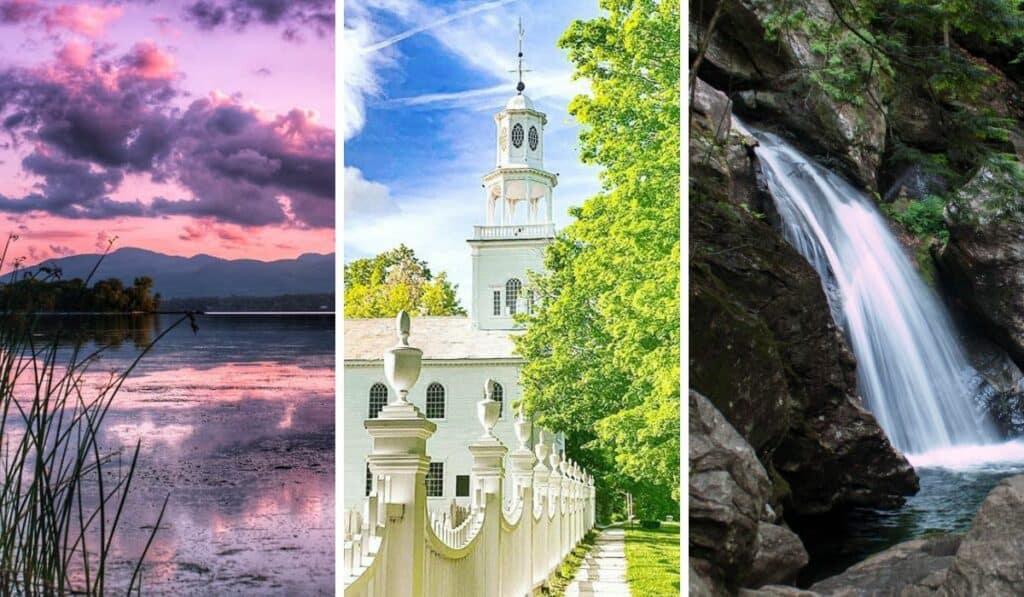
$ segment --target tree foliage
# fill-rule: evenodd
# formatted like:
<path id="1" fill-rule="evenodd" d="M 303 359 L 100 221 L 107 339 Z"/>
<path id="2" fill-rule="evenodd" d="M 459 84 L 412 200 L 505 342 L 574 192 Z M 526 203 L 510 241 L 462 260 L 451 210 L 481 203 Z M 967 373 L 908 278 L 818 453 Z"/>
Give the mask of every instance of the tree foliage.
<path id="1" fill-rule="evenodd" d="M 615 491 L 633 491 L 638 507 L 650 518 L 677 511 L 679 494 L 679 199 L 680 18 L 678 1 L 601 0 L 602 17 L 572 23 L 559 42 L 574 65 L 576 77 L 591 80 L 591 94 L 574 98 L 569 110 L 581 124 L 580 159 L 601 166 L 602 191 L 571 212 L 577 220 L 560 233 L 545 255 L 547 273 L 533 278 L 542 303 L 532 316 L 524 316 L 529 328 L 517 341 L 517 350 L 527 361 L 522 373 L 525 409 L 545 425 L 566 431 L 571 454 L 596 474 L 604 505 L 613 502 Z"/>
<path id="2" fill-rule="evenodd" d="M 344 314 L 346 318 L 360 318 L 393 317 L 401 309 L 413 315 L 432 316 L 462 315 L 466 313 L 459 303 L 456 294 L 457 286 L 450 283 L 445 272 L 433 276 L 425 261 L 417 258 L 413 250 L 403 245 L 370 258 L 359 259 L 346 264 L 344 271 Z"/>
<path id="3" fill-rule="evenodd" d="M 61 280 L 55 277 L 42 279 L 33 275 L 0 285 L 0 310 L 7 312 L 112 312 L 120 313 L 157 311 L 160 304 L 160 294 L 152 294 L 154 280 L 147 276 L 135 278 L 131 286 L 125 286 L 120 279 L 112 278 L 98 281 L 90 288 L 83 279 Z"/>
<path id="4" fill-rule="evenodd" d="M 1005 99 L 994 85 L 1000 78 L 992 65 L 969 54 L 957 42 L 967 40 L 1012 52 L 1020 62 L 1024 45 L 1024 14 L 1017 0 L 826 0 L 835 15 L 827 19 L 808 10 L 806 0 L 786 0 L 770 4 L 772 10 L 765 23 L 768 35 L 774 37 L 797 35 L 807 37 L 812 51 L 821 58 L 821 66 L 809 74 L 814 84 L 834 99 L 856 105 L 871 101 L 883 114 L 896 105 L 917 105 L 923 99 L 933 108 L 946 141 L 944 149 L 915 147 L 890 123 L 888 144 L 893 162 L 916 163 L 945 178 L 954 186 L 962 185 L 978 167 L 987 164 L 1004 165 L 1013 179 L 1024 180 L 1009 140 L 1015 124 L 1002 105 Z M 879 81 L 880 95 L 871 92 Z"/>

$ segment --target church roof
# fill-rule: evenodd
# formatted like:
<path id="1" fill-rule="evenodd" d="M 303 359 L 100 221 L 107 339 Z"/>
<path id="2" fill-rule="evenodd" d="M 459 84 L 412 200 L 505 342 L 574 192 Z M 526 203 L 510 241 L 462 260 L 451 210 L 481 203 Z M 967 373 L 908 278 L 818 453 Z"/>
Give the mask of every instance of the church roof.
<path id="1" fill-rule="evenodd" d="M 515 332 L 507 330 L 487 330 L 475 329 L 471 326 L 469 318 L 460 316 L 445 317 L 413 317 L 409 339 L 410 345 L 423 350 L 423 360 L 462 360 L 518 359 L 518 355 L 513 354 L 514 347 L 511 337 Z M 344 360 L 382 360 L 383 352 L 397 343 L 395 318 L 376 318 L 372 319 L 344 319 Z"/>

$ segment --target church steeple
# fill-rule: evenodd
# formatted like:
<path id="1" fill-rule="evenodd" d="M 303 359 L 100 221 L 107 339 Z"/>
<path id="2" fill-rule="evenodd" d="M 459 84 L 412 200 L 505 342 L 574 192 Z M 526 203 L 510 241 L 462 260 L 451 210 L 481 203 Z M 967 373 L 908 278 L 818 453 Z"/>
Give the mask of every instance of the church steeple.
<path id="1" fill-rule="evenodd" d="M 483 329 L 515 329 L 514 314 L 531 311 L 536 295 L 529 286 L 528 271 L 543 271 L 543 251 L 554 237 L 552 193 L 558 181 L 556 175 L 544 169 L 544 128 L 547 122 L 546 114 L 536 109 L 532 101 L 525 93 L 523 46 L 524 31 L 520 20 L 517 32 L 517 66 L 512 72 L 517 75 L 516 93 L 494 117 L 496 125 L 496 167 L 483 177 L 485 196 L 485 225 L 474 226 L 474 235 L 469 241 L 473 257 L 473 303 L 471 310 L 473 325 Z"/>
<path id="2" fill-rule="evenodd" d="M 518 75 L 517 93 L 509 99 L 502 111 L 495 115 L 496 129 L 496 168 L 483 177 L 486 194 L 486 226 L 477 228 L 478 238 L 481 233 L 503 237 L 514 232 L 517 236 L 525 234 L 548 237 L 553 236 L 552 203 L 552 190 L 557 184 L 557 176 L 543 169 L 544 130 L 547 120 L 545 114 L 535 109 L 532 101 L 524 92 L 523 72 L 530 72 L 523 68 L 523 43 L 524 31 L 520 20 L 517 33 L 517 68 L 512 71 Z M 503 230 L 512 225 L 517 227 L 513 230 Z"/>

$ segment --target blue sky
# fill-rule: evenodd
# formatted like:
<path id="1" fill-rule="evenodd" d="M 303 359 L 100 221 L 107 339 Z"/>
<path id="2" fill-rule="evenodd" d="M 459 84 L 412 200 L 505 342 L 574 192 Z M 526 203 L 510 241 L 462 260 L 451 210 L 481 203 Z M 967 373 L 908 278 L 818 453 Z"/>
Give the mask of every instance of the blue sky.
<path id="1" fill-rule="evenodd" d="M 516 76 L 508 71 L 515 66 L 517 18 L 523 18 L 524 40 L 526 94 L 549 116 L 545 134 L 545 168 L 561 175 L 554 195 L 557 226 L 568 224 L 567 208 L 582 202 L 599 189 L 597 169 L 580 164 L 577 157 L 578 127 L 566 109 L 572 97 L 588 90 L 586 81 L 573 81 L 565 52 L 556 47 L 557 40 L 573 20 L 597 17 L 597 0 L 548 1 L 512 0 L 449 2 L 414 0 L 346 0 L 343 35 L 345 207 L 344 246 L 346 261 L 373 255 L 405 242 L 436 271 L 446 271 L 459 288 L 460 299 L 466 307 L 471 283 L 471 265 L 467 242 L 474 224 L 484 223 L 484 195 L 479 178 L 494 166 L 494 115 L 515 92 Z"/>

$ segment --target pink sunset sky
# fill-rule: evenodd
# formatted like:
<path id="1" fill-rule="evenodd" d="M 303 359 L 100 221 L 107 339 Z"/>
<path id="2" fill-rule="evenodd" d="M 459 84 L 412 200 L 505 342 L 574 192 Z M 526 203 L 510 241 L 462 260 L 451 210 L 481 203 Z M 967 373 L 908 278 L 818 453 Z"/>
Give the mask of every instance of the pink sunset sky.
<path id="1" fill-rule="evenodd" d="M 282 259 L 308 252 L 329 253 L 334 251 L 334 0 L 237 0 L 46 2 L 39 0 L 0 0 L 0 236 L 19 235 L 10 254 L 30 265 L 49 258 L 101 250 L 116 236 L 115 248 L 136 247 L 182 256 L 204 253 L 226 258 Z"/>

